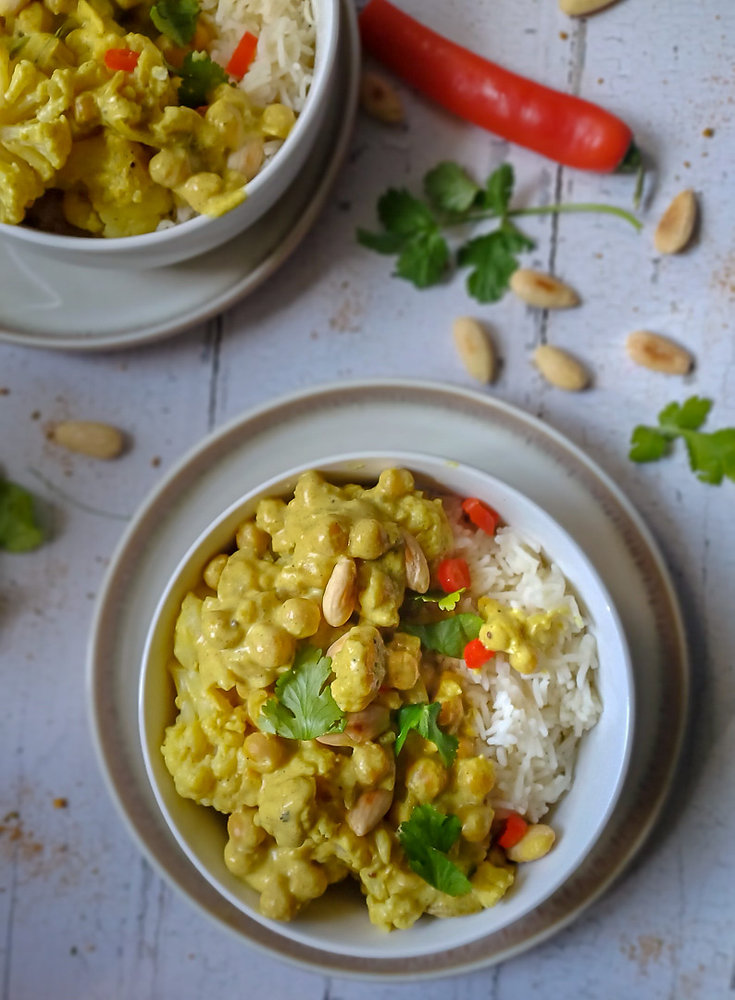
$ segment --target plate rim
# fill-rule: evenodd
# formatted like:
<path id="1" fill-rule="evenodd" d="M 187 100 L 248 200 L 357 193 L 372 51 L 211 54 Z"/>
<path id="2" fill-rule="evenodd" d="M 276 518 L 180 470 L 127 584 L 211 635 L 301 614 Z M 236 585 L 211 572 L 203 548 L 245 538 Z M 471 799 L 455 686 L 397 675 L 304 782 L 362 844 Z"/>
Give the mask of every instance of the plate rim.
<path id="1" fill-rule="evenodd" d="M 633 861 L 661 816 L 680 762 L 687 729 L 691 662 L 685 624 L 676 589 L 656 540 L 639 513 L 615 481 L 580 448 L 560 432 L 519 407 L 473 389 L 421 379 L 386 378 L 329 382 L 292 392 L 253 407 L 236 416 L 188 450 L 147 497 L 125 531 L 113 555 L 99 595 L 89 639 L 87 667 L 87 702 L 93 742 L 105 783 L 133 838 L 160 874 L 200 912 L 253 948 L 309 971 L 362 980 L 387 981 L 416 981 L 472 972 L 511 958 L 546 940 L 573 921 L 608 889 Z M 288 937 L 266 930 L 266 935 L 277 939 L 275 944 L 253 939 L 228 920 L 210 910 L 173 879 L 151 849 L 128 813 L 105 758 L 104 739 L 95 711 L 95 651 L 108 597 L 124 561 L 125 551 L 158 501 L 167 493 L 194 460 L 218 449 L 232 433 L 245 433 L 248 425 L 290 408 L 300 408 L 319 397 L 325 406 L 333 395 L 346 392 L 368 394 L 399 393 L 403 405 L 410 394 L 441 396 L 444 403 L 460 410 L 468 405 L 492 418 L 493 413 L 554 443 L 608 493 L 634 527 L 638 542 L 655 567 L 662 590 L 660 597 L 670 614 L 671 640 L 678 653 L 679 724 L 675 731 L 672 748 L 652 806 L 649 799 L 645 823 L 638 825 L 619 860 L 585 893 L 583 901 L 519 941 L 502 945 L 496 953 L 474 956 L 461 954 L 479 943 L 454 949 L 457 959 L 445 967 L 420 969 L 397 969 L 407 961 L 396 959 L 372 959 L 369 964 L 388 968 L 360 969 L 354 959 L 307 946 L 298 946 L 299 955 L 285 953 L 277 944 L 294 946 Z"/>
<path id="2" fill-rule="evenodd" d="M 81 338 L 70 333 L 46 340 L 42 333 L 35 333 L 9 328 L 0 318 L 0 342 L 41 350 L 57 350 L 78 353 L 125 349 L 156 342 L 183 332 L 218 316 L 253 293 L 287 261 L 309 233 L 322 211 L 347 156 L 357 114 L 359 79 L 361 61 L 357 12 L 351 0 L 341 0 L 340 6 L 342 21 L 340 32 L 344 30 L 346 41 L 338 40 L 338 45 L 343 50 L 335 62 L 345 77 L 345 85 L 336 89 L 339 105 L 334 118 L 333 133 L 323 133 L 321 143 L 331 151 L 326 168 L 320 175 L 302 211 L 303 202 L 298 203 L 299 212 L 294 211 L 294 223 L 277 245 L 269 249 L 257 265 L 245 274 L 238 276 L 227 289 L 216 293 L 187 314 L 124 332 Z M 33 262 L 46 259 L 43 254 L 25 247 L 25 253 Z M 248 235 L 243 233 L 229 241 L 228 245 L 234 246 Z M 80 267 L 79 271 L 89 275 L 102 269 Z M 216 248 L 198 258 L 204 260 L 220 248 Z M 195 258 L 182 263 L 190 267 L 197 262 Z M 108 268 L 108 273 L 118 275 L 119 271 Z M 160 270 L 175 270 L 176 265 Z M 299 182 L 298 176 L 290 190 Z"/>

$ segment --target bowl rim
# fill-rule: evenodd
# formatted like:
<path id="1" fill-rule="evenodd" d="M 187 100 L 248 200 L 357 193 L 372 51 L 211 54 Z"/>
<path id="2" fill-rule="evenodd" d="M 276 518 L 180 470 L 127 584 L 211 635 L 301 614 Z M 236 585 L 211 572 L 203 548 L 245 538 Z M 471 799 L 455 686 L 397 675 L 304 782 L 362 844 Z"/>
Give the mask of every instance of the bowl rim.
<path id="1" fill-rule="evenodd" d="M 412 462 L 428 466 L 434 470 L 452 469 L 479 479 L 520 503 L 551 528 L 570 550 L 594 583 L 613 627 L 625 683 L 622 749 L 603 811 L 586 839 L 564 867 L 547 883 L 542 892 L 516 907 L 510 917 L 489 929 L 481 924 L 482 914 L 498 912 L 494 907 L 471 916 L 478 918 L 476 932 L 463 937 L 460 946 L 499 931 L 525 916 L 559 890 L 577 871 L 601 838 L 621 795 L 629 769 L 633 747 L 636 715 L 634 674 L 631 652 L 619 614 L 606 585 L 584 550 L 574 537 L 539 504 L 499 477 L 468 464 L 429 453 L 396 449 L 385 449 L 335 453 L 285 469 L 248 490 L 222 510 L 188 545 L 176 565 L 152 612 L 138 669 L 137 694 L 138 737 L 147 779 L 167 828 L 187 858 L 216 891 L 244 914 L 285 937 L 316 949 L 358 956 L 358 951 L 332 939 L 324 942 L 314 936 L 300 933 L 297 920 L 286 924 L 265 917 L 233 892 L 204 864 L 166 805 L 150 756 L 147 719 L 146 688 L 151 665 L 151 649 L 160 619 L 173 592 L 180 587 L 194 556 L 241 508 L 277 489 L 283 494 L 289 490 L 301 474 L 312 469 L 339 476 L 345 482 L 351 476 L 360 481 L 359 468 L 341 471 L 331 468 L 375 461 L 385 468 L 400 466 L 413 472 L 422 480 L 432 480 L 432 473 L 412 467 Z M 408 948 L 390 956 L 394 959 L 420 957 L 433 947 L 429 945 L 421 948 Z M 558 563 L 558 556 L 550 556 L 544 541 L 533 537 L 547 557 Z M 573 791 L 571 787 L 550 807 L 552 811 Z M 456 492 L 437 476 L 435 482 L 451 492 Z M 586 604 L 584 594 L 577 594 L 582 604 Z M 426 483 L 421 481 L 417 488 L 426 488 Z M 371 471 L 366 478 L 376 478 Z M 166 770 L 167 780 L 174 780 Z"/>
<path id="2" fill-rule="evenodd" d="M 340 0 L 316 0 L 317 15 L 314 72 L 302 109 L 281 148 L 243 188 L 246 193 L 245 200 L 230 210 L 234 213 L 249 203 L 270 180 L 285 161 L 281 154 L 288 144 L 292 151 L 311 126 L 312 120 L 318 117 L 327 89 L 330 84 L 338 47 L 341 6 Z M 146 233 L 120 237 L 81 236 L 56 234 L 18 224 L 0 222 L 0 236 L 6 236 L 23 244 L 59 251 L 78 251 L 109 256 L 124 250 L 127 254 L 140 250 L 161 250 L 182 236 L 192 234 L 217 222 L 222 216 L 214 217 L 198 214 L 188 220 Z M 321 37 L 323 27 L 317 4 L 323 4 L 322 10 L 330 12 L 326 25 L 329 30 L 325 38 Z"/>

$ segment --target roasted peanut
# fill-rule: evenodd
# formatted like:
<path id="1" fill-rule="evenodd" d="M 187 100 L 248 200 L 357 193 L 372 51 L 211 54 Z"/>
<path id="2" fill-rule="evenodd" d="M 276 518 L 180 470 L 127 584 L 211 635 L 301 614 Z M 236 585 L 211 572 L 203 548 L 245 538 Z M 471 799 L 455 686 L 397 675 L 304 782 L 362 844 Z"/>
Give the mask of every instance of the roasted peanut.
<path id="1" fill-rule="evenodd" d="M 369 115 L 377 120 L 387 124 L 400 124 L 404 119 L 404 113 L 401 100 L 396 90 L 383 76 L 373 71 L 365 71 L 362 75 L 360 86 L 360 103 L 363 110 Z"/>
<path id="2" fill-rule="evenodd" d="M 424 594 L 428 590 L 430 582 L 430 572 L 427 560 L 422 548 L 414 536 L 405 530 L 403 534 L 405 553 L 406 579 L 407 587 L 417 593 Z"/>
<path id="3" fill-rule="evenodd" d="M 511 290 L 520 298 L 529 305 L 537 308 L 550 309 L 570 308 L 579 304 L 579 298 L 576 292 L 569 286 L 550 274 L 530 269 L 519 268 L 512 275 L 509 282 Z"/>
<path id="4" fill-rule="evenodd" d="M 571 16 L 584 16 L 595 13 L 611 5 L 616 0 L 559 0 L 559 7 L 565 13 Z"/>
<path id="5" fill-rule="evenodd" d="M 355 608 L 357 593 L 357 574 L 355 562 L 350 557 L 340 556 L 335 565 L 324 591 L 322 601 L 322 611 L 325 622 L 334 627 L 341 626 L 347 622 Z"/>
<path id="6" fill-rule="evenodd" d="M 458 354 L 467 372 L 471 377 L 484 384 L 492 382 L 496 375 L 496 360 L 494 348 L 485 328 L 477 321 L 470 317 L 458 317 L 453 324 L 453 339 Z"/>
<path id="7" fill-rule="evenodd" d="M 626 350 L 631 359 L 638 364 L 653 370 L 667 374 L 685 374 L 691 370 L 693 363 L 693 358 L 687 350 L 665 337 L 648 331 L 641 330 L 630 334 L 626 341 Z"/>
<path id="8" fill-rule="evenodd" d="M 562 349 L 545 344 L 536 348 L 533 355 L 533 360 L 542 376 L 551 384 L 566 391 L 578 391 L 583 389 L 590 383 L 589 375 L 579 361 Z"/>
<path id="9" fill-rule="evenodd" d="M 362 794 L 355 804 L 346 814 L 346 822 L 357 836 L 363 836 L 372 830 L 385 815 L 390 807 L 393 799 L 393 792 L 386 789 L 372 789 Z"/>
<path id="10" fill-rule="evenodd" d="M 95 458 L 105 460 L 114 459 L 121 454 L 125 446 L 125 439 L 123 433 L 115 427 L 102 423 L 86 421 L 67 420 L 54 425 L 49 437 L 57 444 L 69 450 Z"/>
<path id="11" fill-rule="evenodd" d="M 662 216 L 654 233 L 654 244 L 657 251 L 663 254 L 674 254 L 682 251 L 688 244 L 693 233 L 697 217 L 697 203 L 695 193 L 690 189 L 685 189 L 674 198 Z"/>

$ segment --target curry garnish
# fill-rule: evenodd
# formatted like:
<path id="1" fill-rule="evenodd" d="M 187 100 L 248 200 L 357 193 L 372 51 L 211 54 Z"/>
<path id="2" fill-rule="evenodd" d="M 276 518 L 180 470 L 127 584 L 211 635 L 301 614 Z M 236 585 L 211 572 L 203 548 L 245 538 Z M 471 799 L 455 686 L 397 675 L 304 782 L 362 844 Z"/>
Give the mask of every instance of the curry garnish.
<path id="1" fill-rule="evenodd" d="M 430 704 L 410 704 L 404 705 L 397 711 L 398 733 L 395 745 L 395 754 L 399 755 L 410 730 L 415 730 L 423 737 L 436 745 L 440 757 L 445 767 L 450 767 L 455 759 L 459 740 L 453 735 L 443 732 L 438 723 L 437 719 L 442 707 L 441 703 L 435 702 Z"/>
<path id="2" fill-rule="evenodd" d="M 414 808 L 409 819 L 399 827 L 398 836 L 412 870 L 432 886 L 451 896 L 465 895 L 473 889 L 468 877 L 448 858 L 448 853 L 460 836 L 462 823 L 456 815 L 442 813 L 426 802 Z"/>
<path id="3" fill-rule="evenodd" d="M 289 739 L 308 740 L 330 733 L 340 733 L 345 727 L 345 715 L 336 704 L 328 684 L 331 673 L 331 658 L 322 656 L 322 651 L 306 645 L 298 651 L 291 669 L 280 676 L 275 686 L 275 696 L 268 699 L 262 707 L 259 724 L 262 731 L 278 735 Z"/>
<path id="4" fill-rule="evenodd" d="M 402 630 L 407 633 L 418 637 L 425 648 L 459 659 L 463 656 L 464 648 L 467 642 L 478 637 L 480 628 L 485 621 L 482 617 L 473 613 L 460 613 L 433 623 L 423 624 L 402 624 Z"/>

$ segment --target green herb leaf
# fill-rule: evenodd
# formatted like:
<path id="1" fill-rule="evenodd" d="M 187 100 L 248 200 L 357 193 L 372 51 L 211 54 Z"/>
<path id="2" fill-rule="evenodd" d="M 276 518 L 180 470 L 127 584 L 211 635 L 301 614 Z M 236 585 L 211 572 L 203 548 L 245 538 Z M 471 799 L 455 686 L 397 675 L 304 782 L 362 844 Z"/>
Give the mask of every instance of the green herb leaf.
<path id="1" fill-rule="evenodd" d="M 359 228 L 357 231 L 357 238 L 359 243 L 367 248 L 382 254 L 391 255 L 400 252 L 406 244 L 407 239 L 404 235 L 388 232 L 376 233 Z"/>
<path id="2" fill-rule="evenodd" d="M 460 248 L 458 255 L 458 264 L 473 268 L 467 280 L 467 287 L 470 294 L 480 302 L 491 302 L 498 301 L 508 288 L 510 278 L 519 265 L 515 253 L 534 248 L 533 242 L 509 224 L 505 224 L 494 232 L 473 239 Z"/>
<path id="3" fill-rule="evenodd" d="M 43 535 L 35 518 L 32 494 L 19 485 L 7 480 L 0 479 L 0 547 L 12 552 L 25 552 L 36 548 L 43 542 Z"/>
<path id="4" fill-rule="evenodd" d="M 170 38 L 179 46 L 186 46 L 194 37 L 199 9 L 198 0 L 159 0 L 150 10 L 151 21 L 158 31 Z"/>
<path id="5" fill-rule="evenodd" d="M 699 480 L 707 484 L 719 485 L 725 476 L 735 481 L 735 428 L 727 428 L 712 432 L 703 432 L 699 430 L 710 412 L 713 401 L 693 395 L 682 404 L 674 402 L 665 407 L 659 414 L 657 427 L 638 425 L 632 432 L 629 459 L 638 462 L 654 461 L 669 453 L 671 442 L 680 436 L 685 442 L 691 470 L 696 473 Z"/>
<path id="6" fill-rule="evenodd" d="M 461 831 L 461 822 L 456 815 L 441 813 L 428 803 L 414 807 L 409 819 L 399 826 L 398 836 L 412 870 L 432 886 L 451 896 L 465 895 L 472 890 L 472 885 L 460 868 L 448 858 L 447 853 L 459 838 Z"/>
<path id="7" fill-rule="evenodd" d="M 411 594 L 414 599 L 423 603 L 436 603 L 439 609 L 446 611 L 450 611 L 454 610 L 466 588 L 461 588 L 450 593 L 445 593 L 441 591 L 428 591 L 424 594 Z"/>
<path id="8" fill-rule="evenodd" d="M 419 288 L 425 288 L 435 284 L 441 279 L 449 260 L 449 249 L 446 242 L 438 230 L 416 233 L 407 241 L 399 255 L 396 265 L 396 275 L 409 281 Z"/>
<path id="9" fill-rule="evenodd" d="M 404 189 L 390 189 L 378 200 L 378 216 L 383 226 L 388 232 L 409 237 L 423 231 L 430 231 L 438 229 L 436 221 L 428 206 Z"/>
<path id="10" fill-rule="evenodd" d="M 414 729 L 424 738 L 435 744 L 443 764 L 447 767 L 451 766 L 455 758 L 459 741 L 455 736 L 443 732 L 438 724 L 437 719 L 442 707 L 439 702 L 429 704 L 412 704 L 404 705 L 398 710 L 397 717 L 399 729 L 395 745 L 396 756 L 400 753 L 410 730 Z"/>
<path id="11" fill-rule="evenodd" d="M 485 188 L 478 199 L 480 206 L 484 209 L 492 212 L 500 217 L 505 217 L 509 209 L 514 187 L 514 170 L 511 164 L 506 163 L 497 168 L 488 178 Z"/>
<path id="12" fill-rule="evenodd" d="M 448 617 L 437 622 L 421 625 L 401 623 L 401 631 L 419 637 L 423 647 L 458 659 L 462 658 L 465 645 L 470 641 L 478 637 L 480 629 L 485 622 L 481 616 L 467 612 Z"/>
<path id="13" fill-rule="evenodd" d="M 268 699 L 263 706 L 258 722 L 262 731 L 276 734 L 290 739 L 307 740 L 329 733 L 343 732 L 346 717 L 334 700 L 327 682 L 331 673 L 331 658 L 322 656 L 321 650 L 306 646 L 298 651 L 291 669 L 280 676 L 275 686 L 275 696 Z"/>
<path id="14" fill-rule="evenodd" d="M 227 75 L 224 69 L 212 60 L 206 52 L 190 52 L 185 57 L 181 67 L 177 72 L 181 78 L 181 82 L 178 92 L 179 101 L 184 106 L 196 108 L 208 103 L 209 96 L 214 89 L 221 84 L 227 82 Z"/>
<path id="15" fill-rule="evenodd" d="M 453 162 L 447 161 L 441 163 L 426 174 L 424 180 L 424 190 L 429 201 L 434 207 L 441 211 L 454 214 L 464 214 L 471 208 L 481 190 L 477 184 L 462 167 Z"/>

